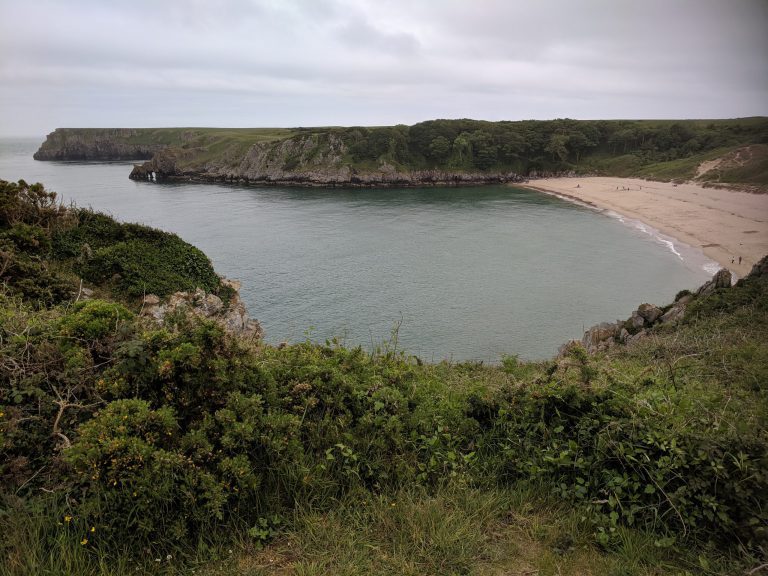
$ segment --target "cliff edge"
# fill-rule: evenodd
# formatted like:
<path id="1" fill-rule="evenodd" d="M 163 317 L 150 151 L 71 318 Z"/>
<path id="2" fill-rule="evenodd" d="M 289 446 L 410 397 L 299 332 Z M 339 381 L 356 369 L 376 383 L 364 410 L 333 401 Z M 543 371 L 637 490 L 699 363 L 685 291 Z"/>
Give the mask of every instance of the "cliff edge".
<path id="1" fill-rule="evenodd" d="M 663 121 L 580 121 L 568 119 L 489 122 L 471 119 L 426 121 L 409 126 L 281 128 L 234 128 L 56 129 L 33 157 L 40 160 L 139 160 L 129 175 L 134 180 L 216 181 L 309 186 L 406 186 L 486 184 L 524 181 L 527 177 L 572 174 L 643 176 L 658 179 L 691 179 L 701 163 L 730 150 L 734 158 L 743 159 L 746 150 L 750 150 L 750 164 L 718 173 L 718 183 L 765 185 L 765 148 L 760 146 L 768 136 L 768 118 L 748 118 L 702 122 L 687 120 Z"/>
<path id="2" fill-rule="evenodd" d="M 133 129 L 80 129 L 60 128 L 49 134 L 44 142 L 33 156 L 34 160 L 55 161 L 112 161 L 145 160 L 152 158 L 155 153 L 172 143 L 165 141 L 153 141 L 150 135 L 157 130 Z"/>

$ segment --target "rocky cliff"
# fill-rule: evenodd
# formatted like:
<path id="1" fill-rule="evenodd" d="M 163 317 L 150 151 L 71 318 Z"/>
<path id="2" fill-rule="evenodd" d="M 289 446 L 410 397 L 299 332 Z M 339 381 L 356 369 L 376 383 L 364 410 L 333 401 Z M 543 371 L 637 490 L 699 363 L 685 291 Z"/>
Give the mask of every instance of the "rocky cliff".
<path id="1" fill-rule="evenodd" d="M 146 160 L 152 158 L 155 153 L 169 144 L 164 142 L 153 142 L 145 136 L 153 130 L 133 129 L 72 129 L 60 128 L 49 134 L 39 149 L 32 157 L 37 160 L 84 161 L 105 161 Z"/>
<path id="2" fill-rule="evenodd" d="M 406 168 L 383 157 L 362 167 L 351 159 L 349 146 L 342 137 L 332 132 L 301 134 L 277 141 L 257 142 L 244 150 L 233 147 L 216 155 L 208 154 L 206 149 L 169 147 L 159 151 L 147 162 L 134 166 L 129 178 L 137 180 L 172 181 L 215 181 L 285 185 L 370 187 L 486 184 L 524 181 L 523 176 L 507 171 L 445 170 L 433 169 L 415 170 Z"/>
<path id="3" fill-rule="evenodd" d="M 244 182 L 314 186 L 409 186 L 500 183 L 564 173 L 629 176 L 687 177 L 678 164 L 681 150 L 686 150 L 684 166 L 696 166 L 715 149 L 734 149 L 734 159 L 744 159 L 744 150 L 751 150 L 755 170 L 748 170 L 751 184 L 766 184 L 759 168 L 768 132 L 768 118 L 697 121 L 579 121 L 570 119 L 491 122 L 471 119 L 431 120 L 412 125 L 291 128 L 217 128 L 59 129 L 51 134 L 34 157 L 41 160 L 146 160 L 131 172 L 132 179 Z M 744 181 L 745 175 L 721 173 L 719 179 L 734 184 Z M 643 140 L 627 135 L 643 133 Z"/>

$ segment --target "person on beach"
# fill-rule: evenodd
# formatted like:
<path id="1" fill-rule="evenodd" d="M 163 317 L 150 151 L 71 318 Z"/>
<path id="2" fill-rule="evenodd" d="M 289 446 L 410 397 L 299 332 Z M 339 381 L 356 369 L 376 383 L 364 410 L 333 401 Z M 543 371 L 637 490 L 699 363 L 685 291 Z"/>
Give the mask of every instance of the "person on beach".
<path id="1" fill-rule="evenodd" d="M 736 258 L 732 257 L 731 263 L 734 264 L 735 260 L 735 259 Z"/>
<path id="2" fill-rule="evenodd" d="M 738 259 L 738 263 L 740 266 L 742 262 L 742 258 L 740 255 Z"/>

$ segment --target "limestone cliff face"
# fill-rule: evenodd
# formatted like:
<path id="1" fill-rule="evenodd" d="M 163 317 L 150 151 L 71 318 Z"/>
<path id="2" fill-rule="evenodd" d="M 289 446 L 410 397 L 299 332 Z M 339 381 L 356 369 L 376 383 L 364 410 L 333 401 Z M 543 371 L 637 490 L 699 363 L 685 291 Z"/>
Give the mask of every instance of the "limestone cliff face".
<path id="1" fill-rule="evenodd" d="M 304 131 L 288 129 L 267 135 L 265 129 L 193 129 L 58 129 L 51 133 L 33 157 L 38 160 L 148 160 L 135 165 L 129 177 L 136 180 L 212 181 L 305 186 L 400 187 L 434 185 L 472 185 L 523 181 L 524 177 L 512 172 L 490 172 L 470 170 L 414 170 L 384 159 L 362 163 L 354 161 L 348 144 L 340 133 L 333 130 Z"/>
<path id="2" fill-rule="evenodd" d="M 354 167 L 350 160 L 348 147 L 339 136 L 331 134 L 305 134 L 278 141 L 254 143 L 243 153 L 235 150 L 225 151 L 212 157 L 202 151 L 190 148 L 166 148 L 156 153 L 150 161 L 135 166 L 129 178 L 140 180 L 213 181 L 312 186 L 350 186 L 354 187 L 448 185 L 464 185 L 523 181 L 523 177 L 511 172 L 487 172 L 427 170 L 404 170 L 382 160 L 376 165 L 363 169 Z"/>
<path id="3" fill-rule="evenodd" d="M 158 151 L 165 147 L 165 144 L 146 142 L 141 142 L 142 133 L 147 131 L 139 129 L 73 129 L 59 128 L 48 135 L 45 141 L 33 156 L 37 160 L 105 161 L 142 160 L 150 159 Z"/>

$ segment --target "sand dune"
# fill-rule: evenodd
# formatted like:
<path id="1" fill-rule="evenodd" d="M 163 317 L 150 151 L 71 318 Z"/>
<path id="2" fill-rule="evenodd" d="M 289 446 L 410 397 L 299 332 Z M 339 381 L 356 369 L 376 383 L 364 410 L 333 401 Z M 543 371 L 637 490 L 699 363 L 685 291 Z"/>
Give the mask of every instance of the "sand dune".
<path id="1" fill-rule="evenodd" d="M 703 187 L 693 184 L 678 184 L 609 177 L 575 177 L 532 180 L 526 187 L 575 199 L 640 221 L 695 248 L 700 248 L 708 257 L 741 276 L 747 274 L 755 263 L 768 253 L 768 195 L 755 194 Z"/>

